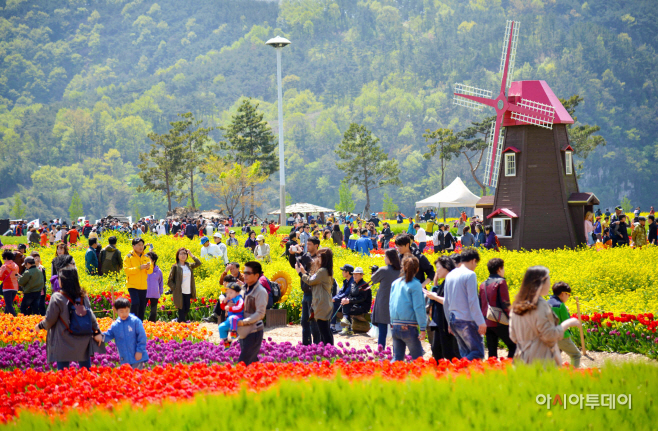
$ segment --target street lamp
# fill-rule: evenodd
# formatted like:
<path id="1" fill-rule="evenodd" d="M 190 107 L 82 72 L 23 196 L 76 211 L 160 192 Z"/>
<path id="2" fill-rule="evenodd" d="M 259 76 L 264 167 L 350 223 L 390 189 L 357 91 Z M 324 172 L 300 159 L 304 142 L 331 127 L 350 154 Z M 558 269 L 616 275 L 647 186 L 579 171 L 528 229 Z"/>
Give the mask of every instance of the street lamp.
<path id="1" fill-rule="evenodd" d="M 283 120 L 282 97 L 281 58 L 281 52 L 283 48 L 291 43 L 288 39 L 281 37 L 277 35 L 277 36 L 267 41 L 266 44 L 271 46 L 276 49 L 277 57 L 277 74 L 278 96 L 278 111 L 279 133 L 279 155 L 280 177 L 280 225 L 284 227 L 286 217 L 285 206 L 286 208 L 285 181 L 284 154 L 283 131 Z"/>

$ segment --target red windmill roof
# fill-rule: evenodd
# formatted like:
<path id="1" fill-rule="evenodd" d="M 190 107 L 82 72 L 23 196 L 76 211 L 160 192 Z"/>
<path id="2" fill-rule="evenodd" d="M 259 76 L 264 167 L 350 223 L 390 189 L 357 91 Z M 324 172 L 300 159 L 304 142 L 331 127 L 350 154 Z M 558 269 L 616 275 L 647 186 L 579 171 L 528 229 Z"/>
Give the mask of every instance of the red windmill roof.
<path id="1" fill-rule="evenodd" d="M 555 111 L 554 124 L 572 124 L 575 122 L 545 81 L 541 80 L 535 80 L 533 81 L 520 81 L 512 82 L 508 92 L 508 101 L 514 103 L 518 103 L 520 99 L 533 101 L 549 105 L 553 107 Z M 527 124 L 522 122 L 511 119 L 511 112 L 508 111 L 505 115 L 503 122 L 503 127 Z"/>

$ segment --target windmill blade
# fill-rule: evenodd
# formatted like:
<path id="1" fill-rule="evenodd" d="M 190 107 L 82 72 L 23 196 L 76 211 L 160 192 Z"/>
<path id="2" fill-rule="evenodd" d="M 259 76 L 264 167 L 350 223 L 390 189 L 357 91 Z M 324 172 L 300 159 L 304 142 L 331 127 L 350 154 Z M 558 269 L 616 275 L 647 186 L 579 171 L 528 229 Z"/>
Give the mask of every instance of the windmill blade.
<path id="1" fill-rule="evenodd" d="M 516 105 L 524 109 L 525 112 L 516 112 L 512 111 L 511 118 L 515 120 L 545 128 L 552 129 L 555 115 L 555 111 L 552 106 L 529 100 L 522 100 Z"/>
<path id="2" fill-rule="evenodd" d="M 471 86 L 465 85 L 460 83 L 456 83 L 454 89 L 453 104 L 461 106 L 478 111 L 483 109 L 486 106 L 476 102 L 459 96 L 460 94 L 479 97 L 491 99 L 492 95 L 491 91 L 486 90 Z"/>
<path id="3" fill-rule="evenodd" d="M 506 31 L 503 46 L 500 67 L 500 73 L 504 72 L 505 63 L 510 37 L 512 37 L 512 42 L 510 50 L 510 55 L 507 78 L 505 85 L 508 90 L 512 81 L 517 47 L 519 26 L 520 28 L 520 22 L 511 21 L 507 21 Z"/>
<path id="4" fill-rule="evenodd" d="M 485 166 L 485 173 L 484 182 L 487 186 L 495 188 L 497 185 L 498 175 L 504 140 L 504 136 L 501 126 L 498 131 L 498 135 L 495 139 L 496 129 L 496 121 L 492 121 L 489 135 L 486 161 Z"/>

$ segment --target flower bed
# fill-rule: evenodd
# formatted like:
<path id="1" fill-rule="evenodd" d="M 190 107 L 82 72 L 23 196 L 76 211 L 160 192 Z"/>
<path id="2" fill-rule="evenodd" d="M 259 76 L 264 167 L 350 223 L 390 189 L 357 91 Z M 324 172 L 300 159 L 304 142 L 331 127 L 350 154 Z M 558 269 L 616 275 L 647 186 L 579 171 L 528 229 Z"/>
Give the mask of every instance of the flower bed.
<path id="1" fill-rule="evenodd" d="M 636 315 L 623 313 L 617 317 L 612 313 L 595 313 L 591 315 L 583 315 L 582 318 L 584 323 L 586 347 L 588 350 L 614 352 L 623 354 L 629 352 L 642 354 L 654 359 L 658 359 L 658 336 L 656 332 L 658 321 L 654 320 L 654 315 L 650 313 Z"/>

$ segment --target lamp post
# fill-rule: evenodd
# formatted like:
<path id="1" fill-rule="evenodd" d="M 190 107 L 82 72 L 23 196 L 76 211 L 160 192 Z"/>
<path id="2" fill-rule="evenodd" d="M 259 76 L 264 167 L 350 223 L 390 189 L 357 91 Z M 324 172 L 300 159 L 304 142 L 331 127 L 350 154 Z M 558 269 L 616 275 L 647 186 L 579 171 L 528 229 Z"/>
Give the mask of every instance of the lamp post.
<path id="1" fill-rule="evenodd" d="M 276 37 L 269 40 L 265 43 L 276 49 L 277 59 L 277 75 L 278 97 L 278 112 L 279 134 L 279 156 L 280 178 L 280 225 L 285 226 L 286 214 L 285 209 L 286 205 L 285 184 L 284 150 L 283 133 L 283 114 L 282 103 L 281 52 L 283 48 L 291 43 L 290 41 L 277 35 Z"/>

